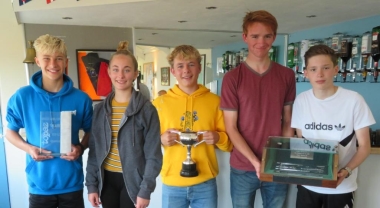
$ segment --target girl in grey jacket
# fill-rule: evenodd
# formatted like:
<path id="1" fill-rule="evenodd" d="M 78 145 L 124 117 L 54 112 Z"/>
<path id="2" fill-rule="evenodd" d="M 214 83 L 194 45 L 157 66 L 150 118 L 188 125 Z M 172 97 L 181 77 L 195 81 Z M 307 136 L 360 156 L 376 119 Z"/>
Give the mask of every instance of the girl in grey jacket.
<path id="1" fill-rule="evenodd" d="M 101 203 L 104 208 L 132 207 L 143 208 L 148 207 L 150 200 L 150 195 L 154 191 L 156 184 L 156 178 L 161 170 L 162 162 L 162 156 L 160 140 L 160 126 L 157 111 L 150 101 L 141 94 L 133 89 L 133 82 L 138 75 L 136 58 L 128 51 L 124 49 L 128 48 L 126 42 L 121 42 L 117 51 L 111 58 L 108 71 L 114 90 L 105 100 L 95 106 L 93 118 L 91 134 L 89 142 L 89 153 L 87 166 L 86 183 L 89 195 L 88 198 L 93 207 L 98 207 Z"/>

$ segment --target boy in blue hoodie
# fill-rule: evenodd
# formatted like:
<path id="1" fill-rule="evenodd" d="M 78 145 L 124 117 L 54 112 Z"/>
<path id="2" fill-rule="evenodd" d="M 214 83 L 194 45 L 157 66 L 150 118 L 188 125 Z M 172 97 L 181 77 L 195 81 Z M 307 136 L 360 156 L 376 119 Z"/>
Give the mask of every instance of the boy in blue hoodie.
<path id="1" fill-rule="evenodd" d="M 63 73 L 68 64 L 66 44 L 60 39 L 50 35 L 42 35 L 33 43 L 36 50 L 35 62 L 42 70 L 33 75 L 30 81 L 30 85 L 21 88 L 12 96 L 8 102 L 6 119 L 8 123 L 6 134 L 6 138 L 14 145 L 27 153 L 26 160 L 26 172 L 30 195 L 29 200 L 29 208 L 45 207 L 47 208 L 68 207 L 84 208 L 83 193 L 83 183 L 82 154 L 87 147 L 93 111 L 91 99 L 83 92 L 74 88 L 72 80 Z M 40 148 L 42 133 L 46 136 L 55 136 L 63 123 L 59 122 L 59 114 L 64 111 L 74 112 L 71 117 L 71 152 L 59 157 L 53 157 L 50 150 Z M 50 123 L 48 127 L 49 131 L 41 124 L 41 119 L 45 119 L 46 115 Z M 23 139 L 19 133 L 19 128 L 25 128 L 27 138 Z M 81 142 L 79 139 L 79 130 L 84 129 L 85 134 Z"/>

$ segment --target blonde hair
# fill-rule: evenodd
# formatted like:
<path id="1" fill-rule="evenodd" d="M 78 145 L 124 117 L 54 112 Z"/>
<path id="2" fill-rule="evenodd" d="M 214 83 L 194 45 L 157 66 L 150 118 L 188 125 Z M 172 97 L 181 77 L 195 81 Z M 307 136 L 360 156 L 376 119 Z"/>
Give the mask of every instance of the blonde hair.
<path id="1" fill-rule="evenodd" d="M 47 34 L 39 37 L 35 40 L 33 45 L 35 49 L 37 54 L 41 54 L 40 53 L 44 54 L 48 54 L 61 53 L 65 56 L 67 56 L 67 49 L 65 44 L 63 40 L 57 37 Z"/>
<path id="2" fill-rule="evenodd" d="M 248 30 L 248 26 L 256 22 L 262 23 L 270 27 L 274 33 L 275 36 L 277 33 L 278 24 L 276 18 L 270 13 L 264 10 L 257 10 L 259 11 L 255 11 L 247 12 L 246 15 L 243 20 L 243 24 L 242 26 L 244 35 L 245 34 L 247 34 Z"/>
<path id="3" fill-rule="evenodd" d="M 182 45 L 175 47 L 175 48 L 167 58 L 168 61 L 171 66 L 173 68 L 174 60 L 177 56 L 180 59 L 188 60 L 192 59 L 196 59 L 199 64 L 201 61 L 201 56 L 198 50 L 192 46 L 190 45 Z"/>
<path id="4" fill-rule="evenodd" d="M 133 61 L 134 69 L 136 72 L 138 69 L 138 63 L 136 58 L 135 57 L 128 49 L 129 42 L 127 41 L 120 41 L 118 45 L 117 50 L 111 57 L 109 61 L 110 62 L 109 66 L 111 66 L 112 59 L 117 55 L 123 55 L 131 57 L 132 61 Z"/>

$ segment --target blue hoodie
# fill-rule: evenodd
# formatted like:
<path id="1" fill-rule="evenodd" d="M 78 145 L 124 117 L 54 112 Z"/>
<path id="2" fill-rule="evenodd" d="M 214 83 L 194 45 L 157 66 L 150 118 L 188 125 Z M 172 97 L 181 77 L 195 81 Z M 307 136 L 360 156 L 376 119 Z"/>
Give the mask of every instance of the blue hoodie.
<path id="1" fill-rule="evenodd" d="M 73 87 L 73 81 L 67 76 L 63 74 L 64 83 L 62 89 L 56 93 L 51 93 L 42 89 L 42 72 L 40 71 L 32 76 L 29 86 L 22 87 L 12 96 L 8 102 L 6 119 L 8 123 L 8 128 L 16 132 L 21 128 L 25 128 L 26 134 L 26 141 L 30 144 L 40 148 L 40 134 L 41 130 L 40 123 L 40 112 L 49 112 L 76 111 L 76 114 L 72 116 L 72 144 L 77 144 L 80 142 L 79 137 L 79 130 L 82 129 L 86 132 L 90 132 L 93 111 L 91 99 L 83 92 Z M 59 157 L 39 162 L 34 161 L 28 153 L 26 156 L 26 170 L 27 180 L 29 187 L 29 192 L 33 194 L 48 195 L 60 194 L 77 191 L 83 189 L 83 180 L 82 157 L 80 157 L 75 161 L 67 161 Z"/>

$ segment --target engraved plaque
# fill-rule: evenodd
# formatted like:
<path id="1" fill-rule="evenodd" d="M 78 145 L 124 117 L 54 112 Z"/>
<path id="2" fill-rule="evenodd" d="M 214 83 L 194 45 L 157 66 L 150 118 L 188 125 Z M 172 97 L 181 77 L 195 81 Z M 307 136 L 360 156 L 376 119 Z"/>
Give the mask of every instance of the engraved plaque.
<path id="1" fill-rule="evenodd" d="M 336 188 L 337 184 L 338 152 L 337 153 L 338 141 L 325 140 L 321 139 L 316 140 L 300 138 L 280 137 L 270 137 L 263 151 L 262 162 L 260 173 L 260 180 L 264 181 L 288 183 L 293 184 L 307 185 Z"/>
<path id="2" fill-rule="evenodd" d="M 71 139 L 72 115 L 75 115 L 75 111 L 71 111 L 53 112 L 48 111 L 44 112 L 40 112 L 40 154 L 43 154 L 41 149 L 47 150 L 52 152 L 48 155 L 59 156 L 71 152 L 71 146 L 72 142 Z"/>

